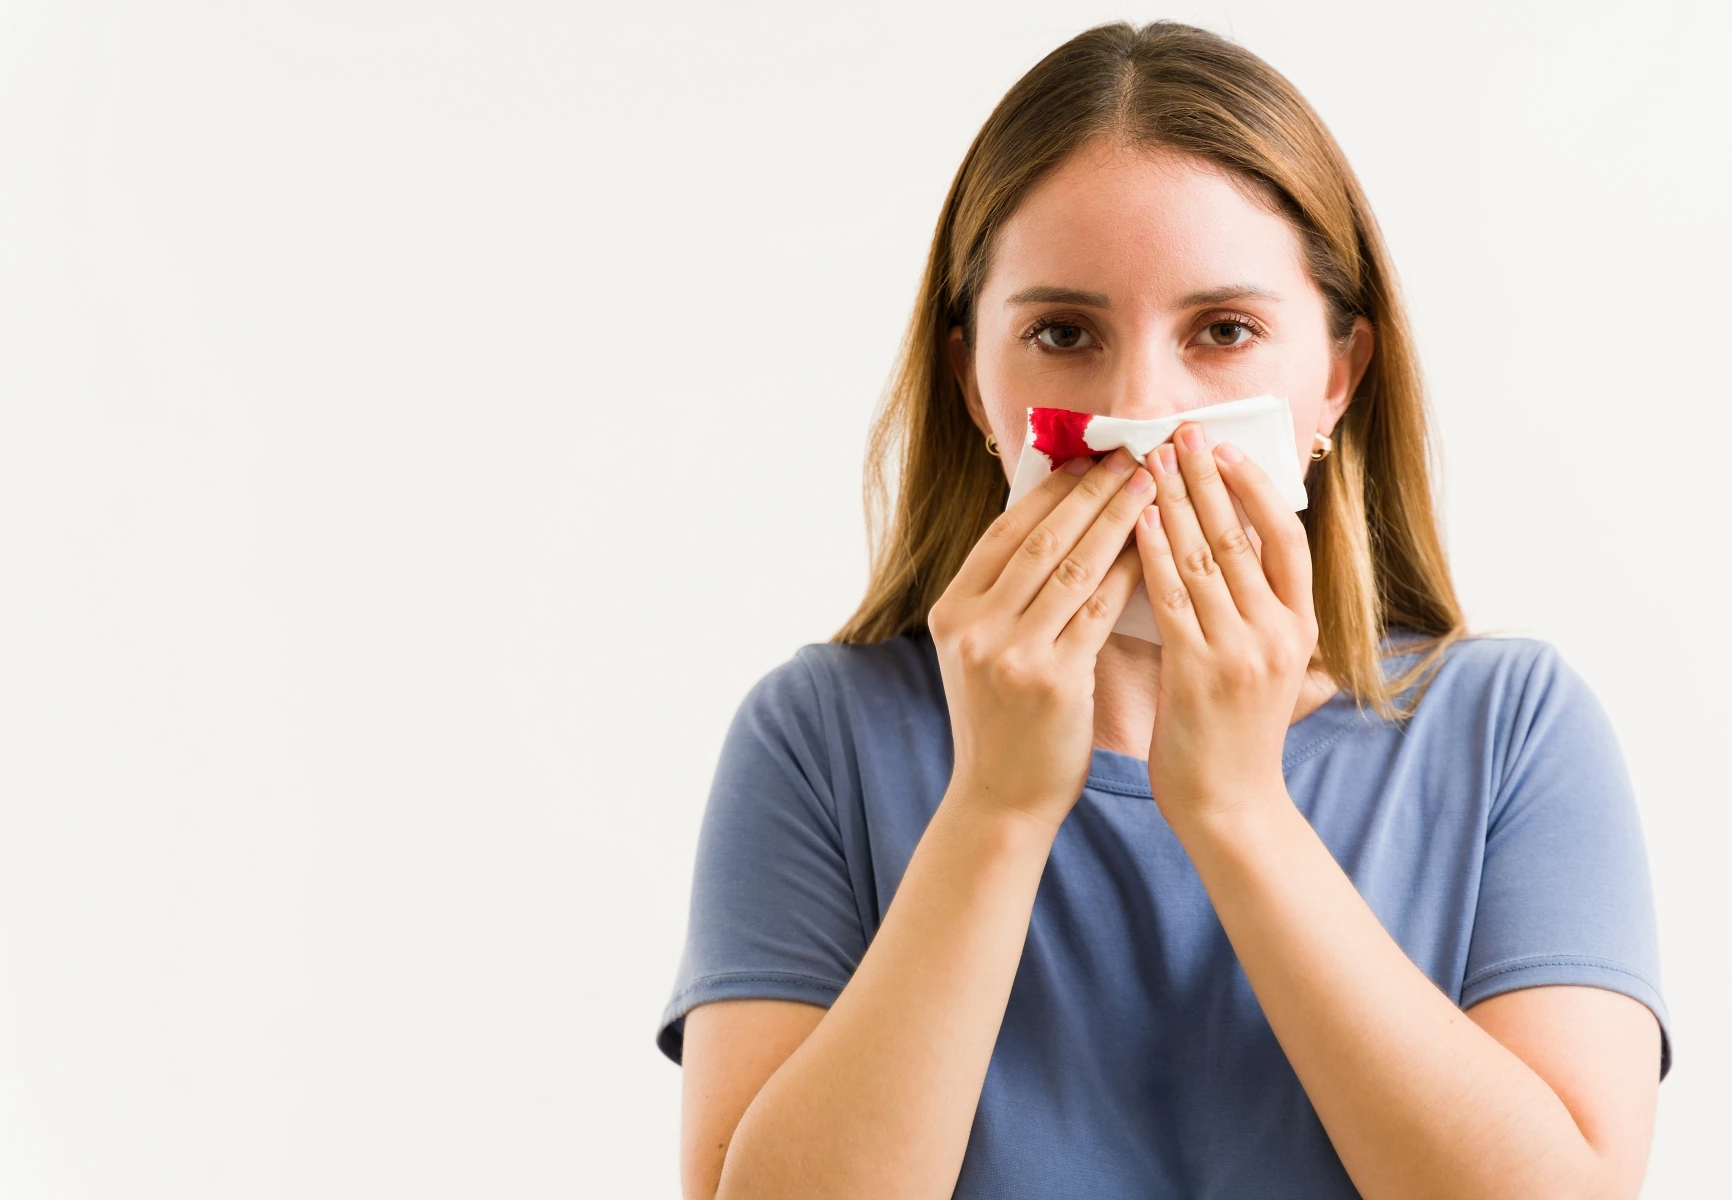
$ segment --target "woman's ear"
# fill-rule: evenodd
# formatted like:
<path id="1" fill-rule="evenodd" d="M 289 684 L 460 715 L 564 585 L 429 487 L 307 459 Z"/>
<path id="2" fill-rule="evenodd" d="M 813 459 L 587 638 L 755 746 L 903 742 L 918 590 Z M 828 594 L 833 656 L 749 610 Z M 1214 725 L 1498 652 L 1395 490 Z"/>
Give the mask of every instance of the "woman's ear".
<path id="1" fill-rule="evenodd" d="M 984 411 L 975 374 L 972 353 L 964 338 L 962 329 L 960 325 L 951 327 L 947 347 L 950 366 L 971 418 L 983 435 L 990 435 L 992 430 Z"/>
<path id="2" fill-rule="evenodd" d="M 1369 365 L 1375 345 L 1375 332 L 1370 322 L 1364 315 L 1355 318 L 1351 331 L 1333 356 L 1323 407 L 1323 433 L 1329 434 L 1349 406 Z"/>

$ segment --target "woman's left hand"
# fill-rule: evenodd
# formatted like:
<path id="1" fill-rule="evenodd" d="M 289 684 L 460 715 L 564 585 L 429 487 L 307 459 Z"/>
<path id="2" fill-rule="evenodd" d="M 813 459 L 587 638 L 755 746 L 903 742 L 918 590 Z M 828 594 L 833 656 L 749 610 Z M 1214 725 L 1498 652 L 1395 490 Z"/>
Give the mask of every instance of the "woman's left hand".
<path id="1" fill-rule="evenodd" d="M 1169 824 L 1176 828 L 1286 796 L 1281 756 L 1317 640 L 1309 545 L 1303 526 L 1263 471 L 1228 442 L 1211 448 L 1199 422 L 1189 422 L 1146 459 L 1156 481 L 1156 500 L 1137 521 L 1136 539 L 1162 645 L 1158 700 L 1149 759 L 1151 789 Z M 1260 539 L 1261 555 L 1234 511 L 1235 496 Z"/>

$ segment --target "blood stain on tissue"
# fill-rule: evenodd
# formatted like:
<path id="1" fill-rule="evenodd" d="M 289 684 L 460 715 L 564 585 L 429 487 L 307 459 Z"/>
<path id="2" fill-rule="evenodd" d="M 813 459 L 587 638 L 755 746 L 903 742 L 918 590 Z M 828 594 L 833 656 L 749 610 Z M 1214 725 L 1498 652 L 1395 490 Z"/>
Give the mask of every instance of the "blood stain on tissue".
<path id="1" fill-rule="evenodd" d="M 1086 427 L 1095 414 L 1052 408 L 1032 408 L 1029 417 L 1034 434 L 1034 448 L 1049 456 L 1055 467 L 1071 458 L 1084 456 L 1099 460 L 1105 453 L 1088 447 L 1085 436 Z"/>

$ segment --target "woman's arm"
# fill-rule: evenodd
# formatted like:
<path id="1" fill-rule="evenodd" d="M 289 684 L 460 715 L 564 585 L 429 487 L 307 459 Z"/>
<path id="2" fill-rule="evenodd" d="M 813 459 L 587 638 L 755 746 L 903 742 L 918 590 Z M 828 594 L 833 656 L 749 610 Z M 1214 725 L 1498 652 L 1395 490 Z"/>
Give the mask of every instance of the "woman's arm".
<path id="1" fill-rule="evenodd" d="M 1263 1010 L 1351 1177 L 1364 1196 L 1586 1200 L 1637 1196 L 1646 1160 L 1658 1080 L 1659 1026 L 1644 1005 L 1615 993 L 1593 988 L 1543 988 L 1501 995 L 1465 1014 L 1418 969 L 1384 928 L 1285 792 L 1174 828 L 1194 862 Z"/>
<path id="2" fill-rule="evenodd" d="M 682 1197 L 715 1197 L 729 1143 L 745 1111 L 765 1083 L 810 1034 L 828 1010 L 819 1005 L 796 1001 L 753 998 L 702 1003 L 685 1015 L 681 1062 L 682 1094 L 680 1171 Z"/>
<path id="3" fill-rule="evenodd" d="M 955 762 L 951 784 L 915 850 L 880 928 L 835 1003 L 759 1087 L 730 1131 L 733 1112 L 779 1047 L 769 1043 L 723 1050 L 704 1041 L 726 1022 L 689 1024 L 685 1037 L 694 1062 L 733 1062 L 739 1073 L 698 1084 L 687 1137 L 703 1139 L 687 1172 L 688 1196 L 772 1200 L 779 1197 L 948 1197 L 954 1190 L 979 1097 L 1027 933 L 1035 895 L 1056 831 L 1082 791 L 1092 754 L 1094 659 L 1135 588 L 1140 570 L 1126 540 L 1153 493 L 1152 477 L 1121 451 L 1096 466 L 1081 458 L 1053 475 L 993 524 L 929 616 L 951 719 Z M 757 1022 L 763 1037 L 793 1041 L 788 1023 Z"/>
<path id="4" fill-rule="evenodd" d="M 943 1197 L 954 1190 L 978 1099 L 1025 940 L 1034 897 L 1051 843 L 1052 830 L 1020 814 L 989 810 L 955 794 L 946 796 L 916 849 L 882 925 L 844 992 L 750 1102 L 720 1157 L 719 1186 L 703 1197 Z"/>
<path id="5" fill-rule="evenodd" d="M 1465 1015 L 1428 980 L 1387 933 L 1286 793 L 1280 765 L 1286 721 L 1317 640 L 1304 529 L 1253 463 L 1223 447 L 1211 454 L 1199 426 L 1189 424 L 1155 461 L 1159 501 L 1138 527 L 1138 544 L 1164 647 L 1149 773 L 1156 801 L 1196 867 L 1261 1006 L 1354 1182 L 1367 1197 L 1634 1197 L 1645 1161 L 1657 1071 L 1657 1025 L 1641 1004 L 1592 989 L 1547 989 L 1523 999 L 1499 997 Z M 1263 537 L 1260 563 L 1231 506 L 1222 475 Z"/>

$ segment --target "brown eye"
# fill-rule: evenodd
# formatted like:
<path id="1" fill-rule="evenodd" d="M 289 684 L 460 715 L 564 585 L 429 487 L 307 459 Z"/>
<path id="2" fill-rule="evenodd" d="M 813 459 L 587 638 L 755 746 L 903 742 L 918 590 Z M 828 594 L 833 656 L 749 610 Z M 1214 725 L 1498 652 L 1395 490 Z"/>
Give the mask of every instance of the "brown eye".
<path id="1" fill-rule="evenodd" d="M 1062 323 L 1056 323 L 1044 327 L 1036 333 L 1037 340 L 1054 349 L 1073 349 L 1081 346 L 1088 336 L 1087 332 L 1078 325 Z"/>
<path id="2" fill-rule="evenodd" d="M 1220 346 L 1236 346 L 1251 336 L 1251 331 L 1244 324 L 1234 321 L 1224 321 L 1210 324 L 1203 330 L 1203 336 L 1209 344 Z"/>

